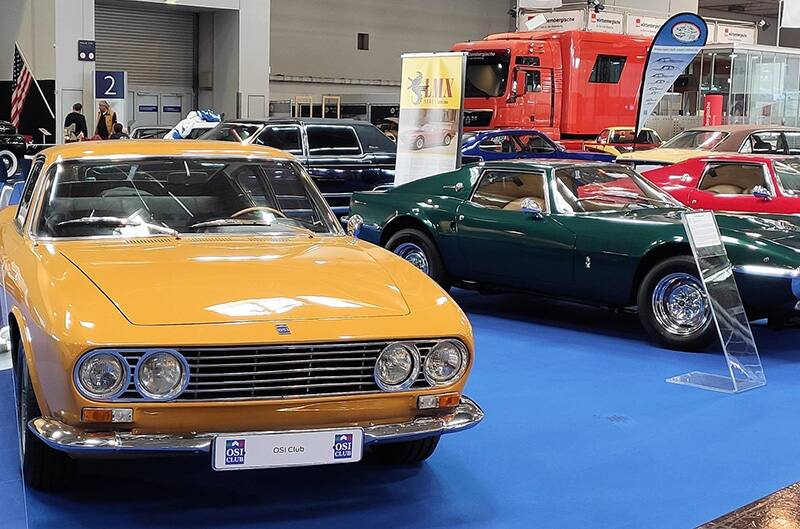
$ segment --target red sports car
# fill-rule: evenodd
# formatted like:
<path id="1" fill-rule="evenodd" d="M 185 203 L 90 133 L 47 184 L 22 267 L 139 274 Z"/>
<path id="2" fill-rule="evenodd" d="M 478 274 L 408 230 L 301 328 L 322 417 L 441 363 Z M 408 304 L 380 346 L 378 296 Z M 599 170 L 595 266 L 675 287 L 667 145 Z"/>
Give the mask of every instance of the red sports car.
<path id="1" fill-rule="evenodd" d="M 734 154 L 730 155 L 712 155 L 694 158 L 672 165 L 643 172 L 644 176 L 681 202 L 695 209 L 787 214 L 800 214 L 800 157 L 788 156 Z"/>

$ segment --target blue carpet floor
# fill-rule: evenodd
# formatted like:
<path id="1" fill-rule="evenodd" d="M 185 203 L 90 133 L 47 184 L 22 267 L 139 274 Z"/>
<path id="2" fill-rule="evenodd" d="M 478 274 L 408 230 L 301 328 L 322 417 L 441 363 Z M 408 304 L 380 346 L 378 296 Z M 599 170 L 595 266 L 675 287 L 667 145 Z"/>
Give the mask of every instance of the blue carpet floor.
<path id="1" fill-rule="evenodd" d="M 665 378 L 697 369 L 723 373 L 722 355 L 677 353 L 656 347 L 647 341 L 635 317 L 512 295 L 486 296 L 457 291 L 455 296 L 472 318 L 477 342 L 477 360 L 467 391 L 486 411 L 486 420 L 474 430 L 444 438 L 435 455 L 419 468 L 393 469 L 366 464 L 234 473 L 213 473 L 205 459 L 155 460 L 84 465 L 84 488 L 56 495 L 22 491 L 18 471 L 8 371 L 0 373 L 0 524 L 4 529 L 83 528 L 235 528 L 268 527 L 307 528 L 399 527 L 406 528 L 692 528 L 800 479 L 800 351 L 797 330 L 774 332 L 759 326 L 755 330 L 768 381 L 767 387 L 737 395 L 727 395 L 667 384 Z"/>

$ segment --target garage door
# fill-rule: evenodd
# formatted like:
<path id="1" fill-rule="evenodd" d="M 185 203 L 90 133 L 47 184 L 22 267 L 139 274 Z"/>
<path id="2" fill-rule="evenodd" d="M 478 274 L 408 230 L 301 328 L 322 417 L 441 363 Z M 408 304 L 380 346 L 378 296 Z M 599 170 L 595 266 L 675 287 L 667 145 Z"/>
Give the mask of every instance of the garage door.
<path id="1" fill-rule="evenodd" d="M 136 86 L 178 87 L 191 90 L 194 85 L 195 59 L 195 13 L 161 7 L 156 10 L 138 8 L 129 3 L 118 2 L 122 5 L 96 4 L 95 24 L 97 55 L 97 68 L 101 70 L 123 70 L 128 72 L 128 84 Z"/>

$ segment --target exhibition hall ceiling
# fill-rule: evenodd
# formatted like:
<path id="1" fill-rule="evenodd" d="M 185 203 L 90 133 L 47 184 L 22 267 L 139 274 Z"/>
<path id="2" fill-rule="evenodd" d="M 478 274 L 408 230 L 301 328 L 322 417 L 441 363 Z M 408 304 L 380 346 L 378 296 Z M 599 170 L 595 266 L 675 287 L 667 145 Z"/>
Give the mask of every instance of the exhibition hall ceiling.
<path id="1" fill-rule="evenodd" d="M 722 11 L 727 11 L 733 14 L 743 13 L 748 15 L 773 18 L 777 18 L 779 0 L 756 0 L 752 1 L 734 0 L 699 0 L 699 7 L 702 9 L 712 9 Z"/>

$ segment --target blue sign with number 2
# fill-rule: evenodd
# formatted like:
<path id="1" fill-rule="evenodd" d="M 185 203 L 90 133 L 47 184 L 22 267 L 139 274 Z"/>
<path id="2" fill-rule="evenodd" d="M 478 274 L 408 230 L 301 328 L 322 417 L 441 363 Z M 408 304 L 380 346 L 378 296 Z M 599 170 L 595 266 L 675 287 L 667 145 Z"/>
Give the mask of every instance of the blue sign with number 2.
<path id="1" fill-rule="evenodd" d="M 121 71 L 98 71 L 95 72 L 95 97 L 98 99 L 124 99 L 125 95 L 125 72 Z"/>

